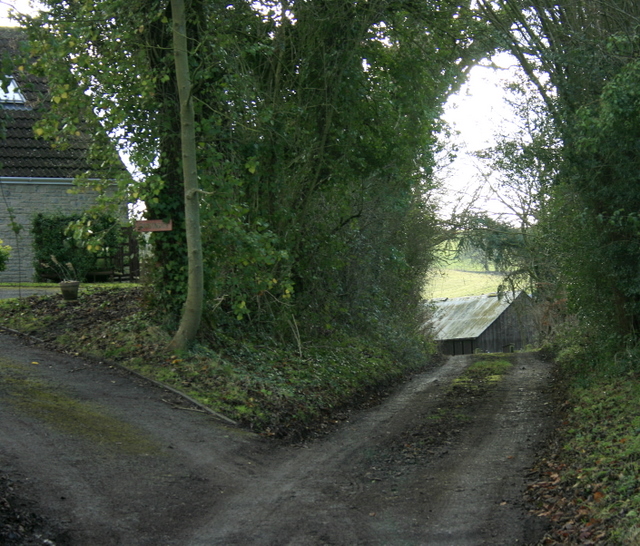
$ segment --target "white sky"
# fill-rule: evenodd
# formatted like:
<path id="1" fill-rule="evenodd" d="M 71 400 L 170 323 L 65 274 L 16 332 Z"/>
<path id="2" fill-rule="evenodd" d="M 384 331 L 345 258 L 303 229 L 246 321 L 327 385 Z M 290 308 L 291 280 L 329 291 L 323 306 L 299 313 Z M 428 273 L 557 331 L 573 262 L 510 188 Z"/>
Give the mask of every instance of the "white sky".
<path id="1" fill-rule="evenodd" d="M 12 9 L 21 13 L 26 13 L 33 11 L 30 0 L 0 0 L 0 26 L 17 26 L 17 23 L 9 18 L 8 15 Z"/>
<path id="2" fill-rule="evenodd" d="M 505 101 L 506 93 L 504 89 L 505 84 L 512 80 L 518 68 L 515 59 L 508 54 L 502 53 L 495 56 L 491 61 L 501 69 L 492 68 L 488 66 L 477 66 L 471 69 L 467 83 L 446 103 L 443 119 L 459 134 L 452 139 L 458 148 L 457 157 L 453 163 L 442 168 L 437 174 L 444 187 L 444 216 L 469 204 L 482 186 L 482 180 L 476 159 L 472 157 L 472 153 L 494 145 L 496 135 L 513 133 L 515 129 L 513 122 L 515 115 L 513 111 Z M 506 212 L 505 207 L 487 195 L 473 202 L 475 209 L 486 209 L 496 213 Z"/>

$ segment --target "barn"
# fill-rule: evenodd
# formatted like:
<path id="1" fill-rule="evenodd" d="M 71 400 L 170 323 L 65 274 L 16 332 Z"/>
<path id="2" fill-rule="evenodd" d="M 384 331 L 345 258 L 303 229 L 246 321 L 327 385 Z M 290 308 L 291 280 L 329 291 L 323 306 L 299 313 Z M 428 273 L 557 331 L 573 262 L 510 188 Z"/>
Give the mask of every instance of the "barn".
<path id="1" fill-rule="evenodd" d="M 535 341 L 531 299 L 524 291 L 500 295 L 494 294 L 456 298 L 446 298 L 430 301 L 433 308 L 433 314 L 427 325 L 432 332 L 441 352 L 447 355 L 471 354 L 477 352 L 510 352 L 524 348 Z"/>

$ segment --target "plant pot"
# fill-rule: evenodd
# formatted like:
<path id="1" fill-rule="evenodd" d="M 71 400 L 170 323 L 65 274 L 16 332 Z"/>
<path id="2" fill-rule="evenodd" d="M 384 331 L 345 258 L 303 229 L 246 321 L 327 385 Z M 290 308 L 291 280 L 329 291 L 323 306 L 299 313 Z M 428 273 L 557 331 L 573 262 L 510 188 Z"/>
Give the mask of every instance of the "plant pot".
<path id="1" fill-rule="evenodd" d="M 78 281 L 64 281 L 59 283 L 62 295 L 64 300 L 77 300 L 80 282 Z"/>

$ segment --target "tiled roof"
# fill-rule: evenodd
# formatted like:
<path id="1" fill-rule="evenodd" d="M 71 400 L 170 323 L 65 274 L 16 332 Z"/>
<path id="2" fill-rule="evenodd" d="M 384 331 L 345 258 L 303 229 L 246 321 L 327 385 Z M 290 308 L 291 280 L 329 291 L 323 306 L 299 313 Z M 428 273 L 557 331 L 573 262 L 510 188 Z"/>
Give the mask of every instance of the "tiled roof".
<path id="1" fill-rule="evenodd" d="M 7 104 L 0 103 L 0 177 L 51 178 L 71 178 L 89 169 L 85 159 L 88 142 L 80 138 L 64 150 L 52 148 L 50 142 L 34 135 L 33 128 L 34 124 L 41 116 L 43 109 L 47 107 L 46 97 L 47 91 L 46 81 L 40 78 L 25 75 L 16 70 L 12 75 L 26 100 L 25 105 Z M 0 57 L 14 57 L 24 36 L 18 28 L 0 28 Z"/>

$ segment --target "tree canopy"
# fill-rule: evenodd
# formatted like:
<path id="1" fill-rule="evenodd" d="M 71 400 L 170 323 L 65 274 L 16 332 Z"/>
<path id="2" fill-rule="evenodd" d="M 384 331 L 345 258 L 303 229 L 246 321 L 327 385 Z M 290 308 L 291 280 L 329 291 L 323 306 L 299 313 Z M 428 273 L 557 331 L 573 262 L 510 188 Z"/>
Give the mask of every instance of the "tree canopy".
<path id="1" fill-rule="evenodd" d="M 186 33 L 195 120 L 206 297 L 205 310 L 207 324 L 237 326 L 237 319 L 286 332 L 294 321 L 313 336 L 332 331 L 336 324 L 378 328 L 384 317 L 390 326 L 414 315 L 438 226 L 429 194 L 434 184 L 431 175 L 439 113 L 448 95 L 462 83 L 467 70 L 488 49 L 488 26 L 471 10 L 471 1 L 413 2 L 318 0 L 283 3 L 216 2 L 192 0 L 186 8 Z M 184 300 L 187 279 L 178 88 L 173 61 L 172 10 L 167 1 L 80 0 L 72 2 L 46 1 L 47 11 L 23 20 L 31 40 L 31 69 L 47 75 L 54 109 L 39 130 L 59 140 L 78 131 L 106 132 L 110 138 L 93 146 L 96 157 L 104 157 L 114 143 L 128 154 L 140 177 L 136 184 L 121 184 L 120 198 L 144 201 L 147 218 L 173 219 L 174 232 L 153 234 L 153 301 L 174 318 Z"/>
<path id="2" fill-rule="evenodd" d="M 538 179 L 546 181 L 544 212 L 535 229 L 544 235 L 547 254 L 553 256 L 556 266 L 557 280 L 567 296 L 570 310 L 579 320 L 585 336 L 605 351 L 618 351 L 627 343 L 635 344 L 640 310 L 640 251 L 636 218 L 640 205 L 638 130 L 639 103 L 638 98 L 640 5 L 627 0 L 574 0 L 560 3 L 543 0 L 506 0 L 495 2 L 480 2 L 484 15 L 497 31 L 503 47 L 515 54 L 542 99 L 557 136 L 556 158 L 553 162 L 542 147 L 534 154 Z M 522 155 L 517 162 L 525 166 L 528 159 Z"/>

